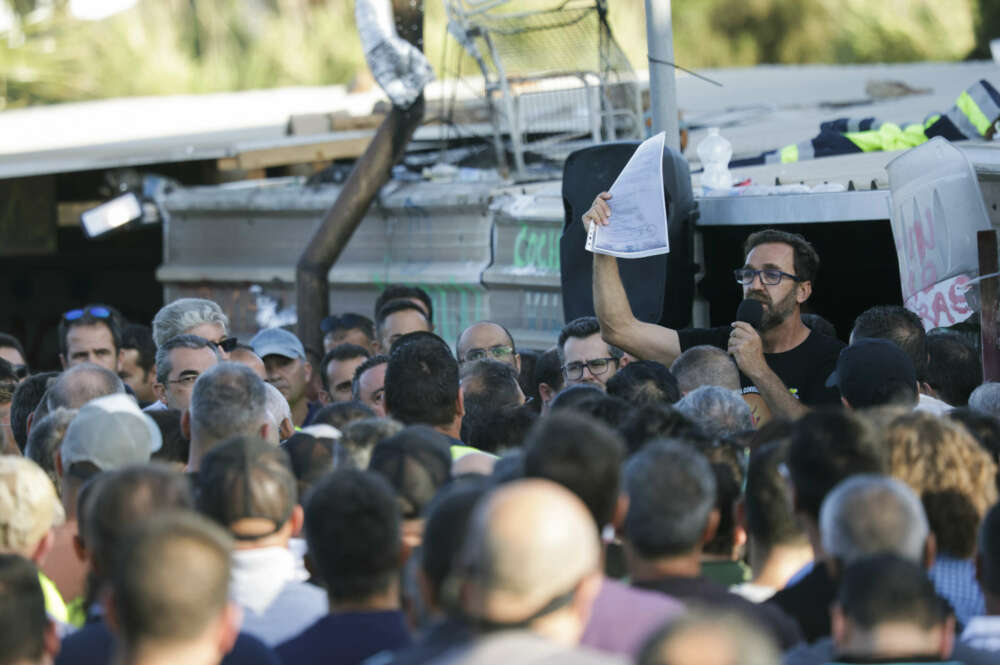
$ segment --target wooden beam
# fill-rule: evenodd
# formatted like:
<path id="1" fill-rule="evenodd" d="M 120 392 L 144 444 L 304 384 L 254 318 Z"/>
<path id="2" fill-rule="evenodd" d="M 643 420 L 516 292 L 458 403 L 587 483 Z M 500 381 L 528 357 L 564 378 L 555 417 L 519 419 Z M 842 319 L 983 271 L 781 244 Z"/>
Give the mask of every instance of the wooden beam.
<path id="1" fill-rule="evenodd" d="M 357 136 L 353 136 L 318 142 L 299 142 L 288 145 L 277 143 L 271 146 L 243 150 L 231 157 L 222 158 L 217 161 L 218 168 L 223 171 L 242 170 L 248 171 L 276 166 L 282 166 L 301 163 L 326 162 L 338 159 L 354 159 L 363 154 L 375 132 L 362 132 Z"/>
<path id="2" fill-rule="evenodd" d="M 981 281 L 979 285 L 981 306 L 980 317 L 983 376 L 985 382 L 1000 381 L 1000 346 L 998 342 L 1000 306 L 998 299 L 1000 295 L 1000 278 L 992 277 Z M 977 232 L 979 271 L 980 276 L 992 274 L 1000 271 L 1000 255 L 998 251 L 997 230 L 989 230 Z"/>

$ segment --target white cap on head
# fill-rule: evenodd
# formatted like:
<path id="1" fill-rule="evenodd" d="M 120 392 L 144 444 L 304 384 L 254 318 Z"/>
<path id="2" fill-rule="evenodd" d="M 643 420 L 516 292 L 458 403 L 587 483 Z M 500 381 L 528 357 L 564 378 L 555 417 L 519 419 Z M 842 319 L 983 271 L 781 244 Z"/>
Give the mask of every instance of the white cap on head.
<path id="1" fill-rule="evenodd" d="M 88 462 L 105 471 L 130 465 L 148 462 L 152 454 L 161 448 L 162 438 L 159 428 L 153 420 L 141 411 L 133 399 L 124 394 L 114 394 L 93 399 L 82 407 L 67 429 L 61 448 L 61 456 L 64 469 L 78 462 Z"/>

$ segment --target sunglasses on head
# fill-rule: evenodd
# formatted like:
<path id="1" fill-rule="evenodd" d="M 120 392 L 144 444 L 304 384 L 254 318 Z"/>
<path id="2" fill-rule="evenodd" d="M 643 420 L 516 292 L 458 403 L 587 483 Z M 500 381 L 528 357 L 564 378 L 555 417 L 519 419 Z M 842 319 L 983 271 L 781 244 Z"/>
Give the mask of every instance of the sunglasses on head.
<path id="1" fill-rule="evenodd" d="M 78 320 L 87 315 L 102 319 L 110 318 L 112 314 L 108 308 L 101 306 L 89 307 L 79 309 L 70 310 L 64 313 L 63 317 L 65 321 L 73 321 Z"/>

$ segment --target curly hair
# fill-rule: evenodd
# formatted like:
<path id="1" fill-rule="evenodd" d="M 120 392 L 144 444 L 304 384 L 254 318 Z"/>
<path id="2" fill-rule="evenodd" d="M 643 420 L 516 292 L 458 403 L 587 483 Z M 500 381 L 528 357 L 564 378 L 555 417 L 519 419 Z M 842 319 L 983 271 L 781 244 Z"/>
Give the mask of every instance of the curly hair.
<path id="1" fill-rule="evenodd" d="M 890 455 L 891 474 L 909 485 L 921 498 L 932 530 L 942 553 L 961 558 L 971 557 L 975 550 L 978 526 L 988 509 L 997 501 L 996 464 L 991 457 L 960 424 L 915 411 L 900 417 L 891 424 L 887 432 Z"/>

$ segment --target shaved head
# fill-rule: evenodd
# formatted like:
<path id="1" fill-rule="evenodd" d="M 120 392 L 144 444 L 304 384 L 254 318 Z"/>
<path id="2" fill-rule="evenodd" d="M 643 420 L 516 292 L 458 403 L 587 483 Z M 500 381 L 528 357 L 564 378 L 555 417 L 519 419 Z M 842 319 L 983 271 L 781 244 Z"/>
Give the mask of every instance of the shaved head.
<path id="1" fill-rule="evenodd" d="M 532 479 L 514 482 L 495 491 L 474 513 L 460 563 L 467 587 L 463 602 L 467 613 L 494 623 L 511 624 L 531 619 L 555 600 L 573 593 L 584 580 L 599 575 L 600 543 L 594 520 L 581 500 L 565 488 L 548 480 Z"/>

